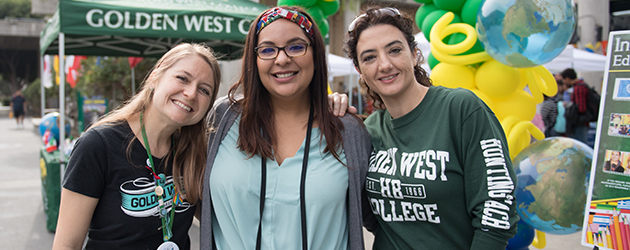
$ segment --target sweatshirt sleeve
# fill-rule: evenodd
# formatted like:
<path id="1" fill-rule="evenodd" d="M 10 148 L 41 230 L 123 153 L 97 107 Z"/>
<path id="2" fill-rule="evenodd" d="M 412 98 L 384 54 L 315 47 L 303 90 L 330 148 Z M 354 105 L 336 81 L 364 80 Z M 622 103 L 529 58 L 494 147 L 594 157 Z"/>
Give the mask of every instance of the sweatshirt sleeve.
<path id="1" fill-rule="evenodd" d="M 467 210 L 472 218 L 472 225 L 475 230 L 471 249 L 505 249 L 509 240 L 516 234 L 516 224 L 519 219 L 516 210 L 516 200 L 514 196 L 514 190 L 516 179 L 509 153 L 507 141 L 501 125 L 491 110 L 484 104 L 477 100 L 473 100 L 471 106 L 480 106 L 463 119 L 463 131 L 466 136 L 462 137 L 464 166 L 464 183 L 466 192 Z"/>

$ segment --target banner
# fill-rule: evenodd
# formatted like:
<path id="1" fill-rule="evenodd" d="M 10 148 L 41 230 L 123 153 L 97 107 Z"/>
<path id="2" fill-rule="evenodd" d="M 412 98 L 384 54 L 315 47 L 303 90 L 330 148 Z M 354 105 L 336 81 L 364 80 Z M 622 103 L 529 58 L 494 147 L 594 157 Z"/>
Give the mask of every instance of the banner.
<path id="1" fill-rule="evenodd" d="M 591 173 L 581 240 L 582 245 L 592 247 L 596 246 L 611 249 L 630 249 L 630 104 L 630 31 L 616 31 L 610 33 L 607 49 L 607 62 L 602 91 L 600 108 Z"/>
<path id="2" fill-rule="evenodd" d="M 50 55 L 45 55 L 44 58 L 44 68 L 42 77 L 42 81 L 41 83 L 44 87 L 49 88 L 53 86 L 52 79 L 52 56 Z"/>

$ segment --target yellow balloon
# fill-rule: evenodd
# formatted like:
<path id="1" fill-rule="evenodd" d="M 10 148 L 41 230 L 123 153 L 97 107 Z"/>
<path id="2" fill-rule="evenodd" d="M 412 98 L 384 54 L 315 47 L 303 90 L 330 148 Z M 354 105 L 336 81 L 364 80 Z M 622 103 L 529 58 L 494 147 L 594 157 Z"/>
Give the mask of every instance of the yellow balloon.
<path id="1" fill-rule="evenodd" d="M 486 94 L 493 98 L 497 98 L 498 99 L 507 97 L 516 91 L 520 83 L 520 73 L 516 68 L 505 65 L 493 59 L 485 62 L 478 68 L 475 76 L 475 80 L 477 88 Z"/>
<path id="2" fill-rule="evenodd" d="M 479 98 L 492 110 L 494 110 L 494 101 L 484 93 L 479 90 L 475 88 L 472 88 L 471 91 Z"/>
<path id="3" fill-rule="evenodd" d="M 542 131 L 541 131 L 530 121 L 521 121 L 514 125 L 509 134 L 506 135 L 508 142 L 508 146 L 510 150 L 510 157 L 513 159 L 525 148 L 530 144 L 530 135 L 537 139 L 541 140 L 545 137 Z"/>
<path id="4" fill-rule="evenodd" d="M 435 22 L 430 32 L 431 43 L 430 41 L 431 52 L 434 57 L 441 62 L 445 62 L 453 64 L 464 65 L 469 65 L 485 61 L 491 59 L 487 52 L 483 51 L 466 55 L 453 56 L 452 54 L 459 54 L 467 51 L 472 48 L 477 40 L 476 30 L 470 25 L 462 23 L 448 24 L 453 20 L 454 16 L 453 12 L 448 12 Z M 466 35 L 466 39 L 458 44 L 448 45 L 441 40 L 454 33 L 461 33 Z"/>
<path id="5" fill-rule="evenodd" d="M 506 97 L 501 99 L 497 99 L 493 98 L 495 106 L 494 112 L 499 120 L 503 120 L 505 118 L 510 115 L 514 115 L 522 121 L 530 121 L 534 118 L 536 111 L 536 104 L 534 100 L 530 94 L 523 90 L 517 90 L 510 95 Z"/>
<path id="6" fill-rule="evenodd" d="M 434 85 L 438 86 L 442 86 L 450 88 L 455 88 L 459 87 L 469 89 L 474 88 L 475 84 L 474 80 L 475 78 L 473 71 L 471 71 L 469 67 L 461 65 L 457 65 L 443 62 L 441 62 L 432 69 L 430 77 Z"/>
<path id="7" fill-rule="evenodd" d="M 538 66 L 531 69 L 542 79 L 542 84 L 541 89 L 544 94 L 548 96 L 553 96 L 557 94 L 557 84 L 555 79 L 551 72 L 543 66 Z"/>

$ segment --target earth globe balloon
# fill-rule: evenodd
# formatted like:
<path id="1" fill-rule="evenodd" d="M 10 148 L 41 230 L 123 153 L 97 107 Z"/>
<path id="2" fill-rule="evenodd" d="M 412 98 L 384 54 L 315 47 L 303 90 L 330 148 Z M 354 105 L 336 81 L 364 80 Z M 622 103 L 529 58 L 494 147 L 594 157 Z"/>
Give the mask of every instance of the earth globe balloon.
<path id="1" fill-rule="evenodd" d="M 533 143 L 521 151 L 512 161 L 517 178 L 517 184 L 515 188 L 515 193 L 517 205 L 517 211 L 522 220 L 536 229 L 545 233 L 561 235 L 574 233 L 581 230 L 583 221 L 593 155 L 593 149 L 580 141 L 566 137 L 551 137 Z"/>
<path id="2" fill-rule="evenodd" d="M 563 51 L 573 34 L 575 26 L 574 12 L 571 0 L 548 0 L 544 1 L 526 0 L 486 0 L 481 3 L 477 16 L 477 27 L 478 38 L 482 43 L 486 52 L 494 59 L 509 66 L 522 68 L 533 67 L 549 62 Z"/>
<path id="3" fill-rule="evenodd" d="M 39 127 L 40 136 L 43 136 L 46 131 L 50 130 L 54 137 L 57 142 L 59 142 L 59 124 L 58 120 L 59 114 L 58 112 L 52 112 L 45 115 L 41 118 L 41 121 Z M 70 120 L 66 118 L 65 125 L 65 133 L 66 137 L 70 134 L 71 130 Z"/>

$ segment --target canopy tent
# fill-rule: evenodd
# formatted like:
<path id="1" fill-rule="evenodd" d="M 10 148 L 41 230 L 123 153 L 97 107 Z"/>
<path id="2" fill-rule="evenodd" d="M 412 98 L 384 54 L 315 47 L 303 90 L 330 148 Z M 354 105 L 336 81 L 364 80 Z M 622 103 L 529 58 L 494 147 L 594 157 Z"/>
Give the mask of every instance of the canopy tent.
<path id="1" fill-rule="evenodd" d="M 572 68 L 578 72 L 582 72 L 605 71 L 606 64 L 607 58 L 605 55 L 598 54 L 575 48 L 573 45 L 567 45 L 565 49 L 558 56 L 548 63 L 544 64 L 547 69 L 552 72 L 560 72 L 567 68 Z"/>
<path id="2" fill-rule="evenodd" d="M 269 6 L 264 5 L 245 0 L 190 0 L 184 1 L 162 0 L 59 0 L 57 11 L 47 24 L 40 36 L 40 54 L 57 54 L 62 58 L 66 55 L 81 55 L 158 57 L 180 42 L 185 41 L 203 42 L 214 49 L 222 60 L 237 58 L 242 54 L 243 43 L 252 20 Z M 65 128 L 65 84 L 59 84 L 59 114 L 59 127 Z M 64 146 L 65 130 L 60 129 L 60 158 L 61 178 L 63 179 L 65 164 Z M 59 70 L 59 79 L 66 80 L 64 70 Z M 44 92 L 42 83 L 42 110 L 45 110 Z M 59 69 L 64 69 L 64 60 L 59 60 Z M 40 63 L 42 73 L 44 64 L 42 56 Z"/>
<path id="3" fill-rule="evenodd" d="M 148 56 L 159 57 L 173 46 L 184 40 L 188 41 L 203 42 L 211 47 L 225 59 L 234 59 L 240 56 L 244 40 L 252 20 L 269 6 L 245 0 L 232 0 L 228 1 L 214 0 L 164 1 L 154 0 L 60 0 L 56 14 L 48 22 L 40 38 L 40 54 L 58 54 L 60 49 L 59 34 L 65 34 L 65 54 L 74 55 L 133 56 Z"/>

